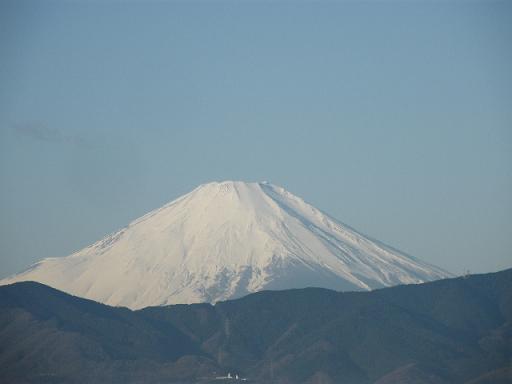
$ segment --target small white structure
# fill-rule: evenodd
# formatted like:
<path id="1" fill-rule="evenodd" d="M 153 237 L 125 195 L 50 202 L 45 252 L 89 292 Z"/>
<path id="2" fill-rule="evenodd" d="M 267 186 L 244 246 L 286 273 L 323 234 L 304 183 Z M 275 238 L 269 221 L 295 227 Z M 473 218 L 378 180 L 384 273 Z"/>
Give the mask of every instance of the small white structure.
<path id="1" fill-rule="evenodd" d="M 232 375 L 229 371 L 227 375 L 228 376 L 219 376 L 214 378 L 217 380 L 232 380 L 243 381 L 247 381 L 247 378 L 243 378 L 238 375 L 240 374 L 234 374 Z"/>

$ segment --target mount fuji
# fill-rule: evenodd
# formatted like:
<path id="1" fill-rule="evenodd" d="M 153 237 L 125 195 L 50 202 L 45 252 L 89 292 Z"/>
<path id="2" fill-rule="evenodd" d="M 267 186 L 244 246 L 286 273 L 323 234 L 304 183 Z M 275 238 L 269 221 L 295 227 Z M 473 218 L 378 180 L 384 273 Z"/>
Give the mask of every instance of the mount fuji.
<path id="1" fill-rule="evenodd" d="M 338 290 L 367 290 L 400 284 L 419 283 L 449 277 L 449 273 L 405 254 L 379 242 L 368 238 L 324 213 L 282 188 L 268 183 L 251 183 L 227 181 L 206 184 L 132 222 L 128 226 L 69 256 L 44 259 L 23 272 L 0 281 L 1 285 L 30 280 L 39 282 L 69 293 L 115 306 L 124 306 L 134 309 L 152 306 L 182 303 L 213 302 L 240 297 L 252 292 L 316 286 Z"/>

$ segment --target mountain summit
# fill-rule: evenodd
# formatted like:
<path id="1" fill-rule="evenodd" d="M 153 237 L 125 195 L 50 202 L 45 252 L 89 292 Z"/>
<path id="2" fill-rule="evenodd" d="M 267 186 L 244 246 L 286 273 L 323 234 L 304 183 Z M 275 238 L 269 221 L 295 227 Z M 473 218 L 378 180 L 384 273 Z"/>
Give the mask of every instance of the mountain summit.
<path id="1" fill-rule="evenodd" d="M 134 309 L 150 306 L 180 303 L 213 302 L 239 297 L 259 290 L 298 288 L 312 286 L 343 290 L 364 290 L 407 283 L 418 283 L 447 277 L 449 273 L 413 258 L 363 235 L 334 219 L 282 188 L 268 183 L 252 183 L 227 181 L 208 183 L 130 223 L 127 227 L 68 257 L 43 259 L 22 273 L 3 280 L 1 284 L 33 280 L 79 296 L 116 306 L 125 306 Z"/>

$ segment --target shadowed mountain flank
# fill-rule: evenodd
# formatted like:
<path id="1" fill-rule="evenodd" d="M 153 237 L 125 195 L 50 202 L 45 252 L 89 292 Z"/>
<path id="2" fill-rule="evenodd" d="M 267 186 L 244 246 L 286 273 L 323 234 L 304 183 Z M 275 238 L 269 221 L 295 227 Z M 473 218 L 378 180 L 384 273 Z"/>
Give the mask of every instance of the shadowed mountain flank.
<path id="1" fill-rule="evenodd" d="M 117 383 L 206 383 L 230 372 L 255 383 L 304 384 L 336 383 L 359 384 L 415 383 L 422 384 L 510 382 L 510 371 L 512 332 L 512 269 L 497 273 L 442 280 L 424 284 L 400 286 L 373 291 L 344 293 L 318 288 L 258 292 L 239 299 L 211 304 L 177 305 L 145 308 L 137 311 L 112 307 L 72 296 L 37 283 L 27 282 L 0 287 L 0 381 L 14 383 L 108 382 Z"/>

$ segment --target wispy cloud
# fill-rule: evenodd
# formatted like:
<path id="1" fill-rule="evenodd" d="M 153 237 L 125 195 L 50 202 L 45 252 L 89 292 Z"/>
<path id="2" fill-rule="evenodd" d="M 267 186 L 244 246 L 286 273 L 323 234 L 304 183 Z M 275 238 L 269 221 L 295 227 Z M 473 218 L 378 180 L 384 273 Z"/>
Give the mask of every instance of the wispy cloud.
<path id="1" fill-rule="evenodd" d="M 68 133 L 56 128 L 47 126 L 44 122 L 32 121 L 33 122 L 14 123 L 11 127 L 16 134 L 22 136 L 38 141 L 68 144 L 83 147 L 88 147 L 92 144 L 90 141 L 79 135 Z"/>

